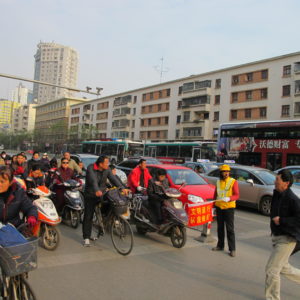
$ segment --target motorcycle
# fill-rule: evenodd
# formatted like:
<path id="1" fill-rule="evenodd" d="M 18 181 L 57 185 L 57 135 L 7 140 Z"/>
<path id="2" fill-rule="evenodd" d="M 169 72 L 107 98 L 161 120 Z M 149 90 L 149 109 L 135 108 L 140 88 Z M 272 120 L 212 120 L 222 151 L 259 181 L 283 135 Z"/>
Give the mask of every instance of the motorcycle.
<path id="1" fill-rule="evenodd" d="M 27 191 L 29 197 L 33 199 L 33 205 L 37 206 L 38 214 L 38 219 L 37 224 L 33 227 L 32 231 L 32 235 L 40 238 L 40 242 L 43 247 L 48 250 L 55 250 L 59 244 L 60 238 L 60 232 L 56 226 L 61 222 L 61 218 L 58 215 L 55 207 L 53 203 L 50 198 L 51 192 L 46 186 L 38 186 Z M 26 179 L 30 181 L 30 177 Z"/>
<path id="2" fill-rule="evenodd" d="M 64 197 L 66 201 L 62 211 L 62 216 L 64 223 L 69 224 L 74 228 L 77 228 L 81 220 L 83 214 L 84 206 L 83 196 L 81 192 L 80 193 L 82 186 L 78 181 L 71 179 L 64 182 L 63 183 L 64 188 L 65 186 Z"/>
<path id="3" fill-rule="evenodd" d="M 172 188 L 164 189 L 164 193 L 166 198 L 162 203 L 162 207 L 163 225 L 157 226 L 154 222 L 154 218 L 152 210 L 148 200 L 148 196 L 144 194 L 135 194 L 130 198 L 131 223 L 135 224 L 138 233 L 144 235 L 148 232 L 156 232 L 159 234 L 170 237 L 172 244 L 175 248 L 181 248 L 185 245 L 187 236 L 185 227 L 188 223 L 188 217 L 183 207 L 182 202 L 177 199 L 182 195 L 179 190 Z"/>

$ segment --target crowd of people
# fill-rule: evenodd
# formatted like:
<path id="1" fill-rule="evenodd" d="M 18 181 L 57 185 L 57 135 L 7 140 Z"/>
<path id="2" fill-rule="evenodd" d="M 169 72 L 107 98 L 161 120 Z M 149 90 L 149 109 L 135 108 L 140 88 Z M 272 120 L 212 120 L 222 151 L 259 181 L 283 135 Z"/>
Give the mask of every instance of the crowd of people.
<path id="1" fill-rule="evenodd" d="M 70 152 L 65 152 L 60 160 L 54 159 L 50 160 L 45 152 L 41 158 L 39 152 L 34 152 L 31 159 L 27 161 L 25 153 L 20 153 L 11 157 L 3 151 L 0 156 L 0 222 L 5 223 L 9 222 L 18 227 L 22 221 L 19 213 L 22 212 L 26 221 L 30 226 L 34 226 L 37 221 L 37 210 L 28 197 L 24 188 L 16 181 L 15 177 L 22 178 L 26 183 L 27 191 L 36 186 L 45 185 L 50 186 L 55 192 L 54 202 L 59 214 L 64 204 L 63 189 L 61 183 L 69 179 L 80 180 L 76 175 L 81 174 L 84 167 L 82 164 L 78 165 L 70 156 Z M 300 199 L 292 192 L 293 177 L 289 171 L 283 170 L 276 175 L 275 188 L 271 205 L 270 225 L 271 229 L 273 250 L 267 263 L 266 268 L 265 295 L 268 300 L 280 299 L 280 274 L 300 284 L 300 270 L 293 267 L 288 263 L 290 255 L 298 249 L 300 242 Z M 161 212 L 161 205 L 165 198 L 164 192 L 169 186 L 166 170 L 160 168 L 153 178 L 147 168 L 146 159 L 141 159 L 136 167 L 129 174 L 127 187 L 117 175 L 115 166 L 109 164 L 109 157 L 102 155 L 92 164 L 86 167 L 86 177 L 84 193 L 85 208 L 82 227 L 83 241 L 83 246 L 90 246 L 90 240 L 96 239 L 91 236 L 92 230 L 92 222 L 95 205 L 100 201 L 102 201 L 108 186 L 114 186 L 120 189 L 126 195 L 130 192 L 137 193 L 147 191 L 149 202 L 155 217 L 154 223 L 158 226 L 164 221 Z M 239 195 L 238 181 L 230 176 L 230 166 L 223 164 L 220 168 L 220 177 L 216 184 L 215 195 L 215 204 L 217 212 L 217 225 L 218 241 L 216 246 L 211 249 L 215 251 L 223 251 L 225 244 L 225 230 L 227 235 L 229 254 L 232 258 L 236 256 L 236 248 L 234 224 L 234 212 Z"/>

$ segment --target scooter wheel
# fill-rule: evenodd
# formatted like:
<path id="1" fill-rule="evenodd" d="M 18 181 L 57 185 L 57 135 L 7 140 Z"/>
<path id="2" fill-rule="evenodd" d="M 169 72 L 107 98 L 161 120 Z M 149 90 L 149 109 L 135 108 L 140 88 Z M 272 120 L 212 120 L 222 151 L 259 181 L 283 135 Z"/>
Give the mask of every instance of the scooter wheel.
<path id="1" fill-rule="evenodd" d="M 71 226 L 76 229 L 78 226 L 80 222 L 80 213 L 77 211 L 70 211 L 70 214 Z"/>
<path id="2" fill-rule="evenodd" d="M 48 226 L 47 231 L 48 229 L 48 237 L 46 231 L 46 230 L 44 227 L 41 235 L 41 239 L 42 245 L 46 250 L 48 250 L 52 251 L 56 249 L 59 243 L 60 239 L 60 233 L 57 227 L 53 226 Z M 45 226 L 47 226 L 46 224 Z"/>
<path id="3" fill-rule="evenodd" d="M 171 228 L 171 237 L 170 235 L 171 241 L 172 243 L 175 248 L 181 248 L 185 246 L 187 236 L 186 235 L 186 229 L 185 227 L 176 225 Z"/>

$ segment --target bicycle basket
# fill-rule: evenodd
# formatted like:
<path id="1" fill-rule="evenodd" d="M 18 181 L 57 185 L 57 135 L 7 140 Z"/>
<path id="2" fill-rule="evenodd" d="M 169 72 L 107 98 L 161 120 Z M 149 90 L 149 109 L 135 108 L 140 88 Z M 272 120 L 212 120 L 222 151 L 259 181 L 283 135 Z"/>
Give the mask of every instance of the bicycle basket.
<path id="1" fill-rule="evenodd" d="M 127 212 L 127 205 L 114 205 L 114 213 L 119 216 L 120 215 L 121 215 Z"/>
<path id="2" fill-rule="evenodd" d="M 7 276 L 15 276 L 32 270 L 37 268 L 37 248 L 38 238 L 30 238 L 27 243 L 9 247 L 0 247 L 0 266 L 3 272 Z"/>

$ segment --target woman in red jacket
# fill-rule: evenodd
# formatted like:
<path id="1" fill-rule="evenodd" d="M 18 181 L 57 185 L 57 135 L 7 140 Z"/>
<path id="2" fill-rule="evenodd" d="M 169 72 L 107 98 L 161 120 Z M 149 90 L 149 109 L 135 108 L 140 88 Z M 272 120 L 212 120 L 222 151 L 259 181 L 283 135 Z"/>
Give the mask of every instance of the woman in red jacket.
<path id="1" fill-rule="evenodd" d="M 146 160 L 144 159 L 140 159 L 140 160 L 137 167 L 132 170 L 128 177 L 128 185 L 133 193 L 135 193 L 142 190 L 142 188 L 146 188 L 148 187 L 148 183 L 149 181 L 152 177 L 149 172 L 146 165 Z"/>

